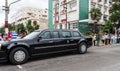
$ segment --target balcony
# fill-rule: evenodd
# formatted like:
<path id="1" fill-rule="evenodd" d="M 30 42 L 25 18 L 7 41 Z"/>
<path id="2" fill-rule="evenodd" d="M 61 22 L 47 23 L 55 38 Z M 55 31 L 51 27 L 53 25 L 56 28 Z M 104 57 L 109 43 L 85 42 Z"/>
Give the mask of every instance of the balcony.
<path id="1" fill-rule="evenodd" d="M 62 0 L 61 3 L 61 5 L 66 3 L 68 1 L 66 0 Z"/>
<path id="2" fill-rule="evenodd" d="M 62 19 L 61 21 L 62 23 L 67 22 L 67 19 Z"/>
<path id="3" fill-rule="evenodd" d="M 67 12 L 67 10 L 65 9 L 61 11 L 61 14 L 66 14 Z"/>
<path id="4" fill-rule="evenodd" d="M 55 24 L 58 24 L 59 22 L 60 21 L 55 21 Z"/>
<path id="5" fill-rule="evenodd" d="M 56 2 L 55 7 L 59 7 L 59 3 L 57 3 Z"/>
<path id="6" fill-rule="evenodd" d="M 55 12 L 55 15 L 59 15 L 59 12 Z"/>

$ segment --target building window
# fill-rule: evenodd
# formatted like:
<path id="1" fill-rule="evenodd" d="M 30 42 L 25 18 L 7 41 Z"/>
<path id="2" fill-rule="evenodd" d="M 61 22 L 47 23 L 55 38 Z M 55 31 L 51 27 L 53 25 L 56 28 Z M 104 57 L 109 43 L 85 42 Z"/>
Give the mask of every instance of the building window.
<path id="1" fill-rule="evenodd" d="M 104 3 L 107 4 L 107 0 L 104 0 Z"/>
<path id="2" fill-rule="evenodd" d="M 107 19 L 107 15 L 103 15 L 105 16 L 103 18 L 105 22 Z"/>
<path id="3" fill-rule="evenodd" d="M 70 9 L 72 9 L 72 10 L 76 8 L 77 7 L 77 3 L 78 2 L 74 1 L 70 3 Z"/>
<path id="4" fill-rule="evenodd" d="M 101 11 L 102 6 L 102 4 L 101 6 L 99 3 L 98 7 Z"/>
<path id="5" fill-rule="evenodd" d="M 27 13 L 28 15 L 32 15 L 34 13 Z"/>
<path id="6" fill-rule="evenodd" d="M 96 7 L 96 3 L 92 2 L 91 4 L 91 8 L 95 8 Z"/>
<path id="7" fill-rule="evenodd" d="M 72 23 L 74 24 L 70 25 L 72 29 L 77 29 L 78 28 L 78 24 L 76 23 Z"/>
<path id="8" fill-rule="evenodd" d="M 43 11 L 46 13 L 47 13 L 47 11 Z"/>
<path id="9" fill-rule="evenodd" d="M 102 2 L 102 0 L 98 0 L 98 2 Z"/>
<path id="10" fill-rule="evenodd" d="M 109 8 L 105 7 L 104 8 L 104 13 L 107 13 L 107 9 Z"/>
<path id="11" fill-rule="evenodd" d="M 47 17 L 47 15 L 42 15 L 42 17 Z"/>

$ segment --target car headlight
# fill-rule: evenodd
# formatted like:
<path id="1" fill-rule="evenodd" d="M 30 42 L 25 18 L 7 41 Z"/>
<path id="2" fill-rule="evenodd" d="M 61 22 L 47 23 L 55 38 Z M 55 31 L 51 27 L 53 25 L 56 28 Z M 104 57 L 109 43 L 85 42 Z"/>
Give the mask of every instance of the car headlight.
<path id="1" fill-rule="evenodd" d="M 0 43 L 0 51 L 2 46 Z"/>

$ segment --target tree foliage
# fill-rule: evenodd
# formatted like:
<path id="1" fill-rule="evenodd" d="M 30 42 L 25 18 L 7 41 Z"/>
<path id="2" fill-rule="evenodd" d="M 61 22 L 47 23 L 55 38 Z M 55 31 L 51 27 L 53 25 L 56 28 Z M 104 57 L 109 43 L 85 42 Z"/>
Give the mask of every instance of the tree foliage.
<path id="1" fill-rule="evenodd" d="M 4 29 L 6 28 L 2 27 L 0 29 L 0 33 L 4 33 L 6 31 Z"/>
<path id="2" fill-rule="evenodd" d="M 113 23 L 109 20 L 105 22 L 105 25 L 102 25 L 101 28 L 103 32 L 108 32 L 109 30 L 111 34 L 113 31 L 112 31 L 114 27 L 113 28 L 114 24 L 111 24 Z"/>
<path id="3" fill-rule="evenodd" d="M 25 32 L 26 32 L 25 25 L 24 27 L 23 23 L 16 25 L 17 29 L 17 31 L 19 34 Z"/>
<path id="4" fill-rule="evenodd" d="M 39 24 L 38 26 L 37 21 L 34 21 L 32 26 L 32 21 L 30 20 L 28 20 L 25 26 L 23 23 L 15 24 L 9 24 L 8 27 L 9 31 L 15 31 L 20 34 L 21 33 L 27 32 L 30 33 L 34 31 L 35 30 L 39 29 Z M 5 28 L 3 27 L 0 28 L 0 33 L 4 33 Z"/>
<path id="5" fill-rule="evenodd" d="M 111 0 L 113 1 L 112 6 L 110 9 L 110 15 L 111 13 L 110 20 L 117 26 L 114 26 L 118 29 L 120 26 L 120 0 Z"/>
<path id="6" fill-rule="evenodd" d="M 34 28 L 33 28 L 31 20 L 28 20 L 26 27 L 29 34 L 30 33 L 34 31 Z"/>
<path id="7" fill-rule="evenodd" d="M 90 11 L 90 13 L 92 20 L 96 20 L 98 22 L 101 18 L 102 13 L 101 12 L 99 8 L 92 8 Z"/>

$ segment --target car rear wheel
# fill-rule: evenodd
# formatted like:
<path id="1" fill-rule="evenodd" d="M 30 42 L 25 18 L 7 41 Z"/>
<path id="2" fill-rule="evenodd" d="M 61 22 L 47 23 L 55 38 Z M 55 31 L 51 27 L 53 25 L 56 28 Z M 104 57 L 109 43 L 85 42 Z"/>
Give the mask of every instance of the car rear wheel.
<path id="1" fill-rule="evenodd" d="M 9 59 L 12 64 L 16 64 L 16 65 L 25 63 L 28 59 L 29 55 L 27 50 L 26 49 L 21 47 L 18 47 L 12 50 L 11 51 L 9 55 Z"/>
<path id="2" fill-rule="evenodd" d="M 80 54 L 85 54 L 87 51 L 87 44 L 85 42 L 81 42 L 83 43 L 80 43 L 78 50 Z"/>

